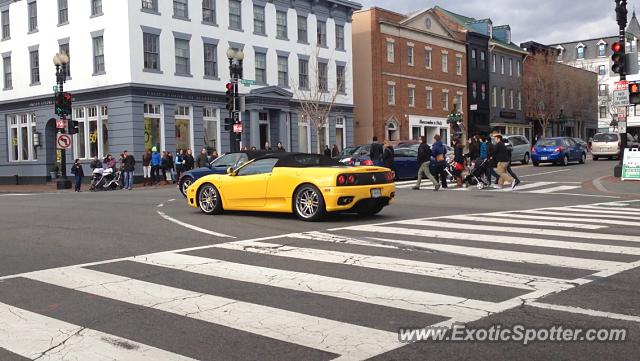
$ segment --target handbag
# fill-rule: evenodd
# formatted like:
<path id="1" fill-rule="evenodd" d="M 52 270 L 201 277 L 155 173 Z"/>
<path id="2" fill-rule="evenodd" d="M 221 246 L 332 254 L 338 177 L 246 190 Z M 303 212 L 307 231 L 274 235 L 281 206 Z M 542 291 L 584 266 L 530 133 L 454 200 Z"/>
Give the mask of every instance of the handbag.
<path id="1" fill-rule="evenodd" d="M 441 162 L 445 160 L 444 154 L 438 154 L 435 156 L 435 160 L 438 162 Z"/>
<path id="2" fill-rule="evenodd" d="M 463 164 L 459 162 L 455 162 L 454 167 L 455 170 L 461 172 L 465 169 L 464 165 Z"/>

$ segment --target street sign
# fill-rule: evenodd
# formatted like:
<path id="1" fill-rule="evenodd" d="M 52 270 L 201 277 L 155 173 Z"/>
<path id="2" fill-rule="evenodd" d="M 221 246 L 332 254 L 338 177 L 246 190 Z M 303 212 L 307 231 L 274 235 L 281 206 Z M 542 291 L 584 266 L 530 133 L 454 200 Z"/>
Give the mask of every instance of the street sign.
<path id="1" fill-rule="evenodd" d="M 236 123 L 233 125 L 233 129 L 234 133 L 242 133 L 243 130 L 242 123 Z"/>
<path id="2" fill-rule="evenodd" d="M 614 91 L 623 90 L 628 90 L 628 81 L 626 80 L 619 80 L 621 81 L 616 81 L 614 84 Z"/>
<path id="3" fill-rule="evenodd" d="M 57 148 L 58 149 L 67 149 L 71 147 L 72 141 L 71 136 L 68 134 L 59 134 L 58 133 L 56 142 Z"/>
<path id="4" fill-rule="evenodd" d="M 626 119 L 622 121 L 619 121 L 618 124 L 618 133 L 627 133 L 627 124 Z"/>
<path id="5" fill-rule="evenodd" d="M 624 152 L 623 165 L 621 180 L 640 180 L 640 150 L 627 148 Z"/>
<path id="6" fill-rule="evenodd" d="M 56 91 L 57 93 L 59 89 L 58 85 L 54 85 L 52 88 L 52 89 L 55 94 Z"/>
<path id="7" fill-rule="evenodd" d="M 255 84 L 255 80 L 245 79 L 241 79 L 241 83 L 245 86 L 247 86 L 247 87 Z"/>
<path id="8" fill-rule="evenodd" d="M 624 89 L 626 90 L 614 90 L 613 95 L 613 106 L 618 107 L 624 107 L 629 106 L 629 94 L 628 89 Z"/>
<path id="9" fill-rule="evenodd" d="M 66 129 L 67 125 L 67 121 L 62 119 L 58 119 L 57 121 L 56 119 L 56 128 L 59 129 Z"/>
<path id="10" fill-rule="evenodd" d="M 470 110 L 473 111 L 477 111 L 478 107 L 478 105 L 477 104 L 474 104 L 470 105 Z"/>
<path id="11" fill-rule="evenodd" d="M 618 121 L 626 121 L 627 115 L 627 107 L 618 107 L 616 112 Z"/>

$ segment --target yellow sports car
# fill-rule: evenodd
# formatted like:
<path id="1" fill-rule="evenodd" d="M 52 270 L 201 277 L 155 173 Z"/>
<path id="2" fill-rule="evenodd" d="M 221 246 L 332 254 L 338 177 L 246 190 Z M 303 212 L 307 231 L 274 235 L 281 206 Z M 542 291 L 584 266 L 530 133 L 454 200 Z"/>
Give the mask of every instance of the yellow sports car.
<path id="1" fill-rule="evenodd" d="M 234 170 L 230 169 L 223 175 L 210 175 L 200 178 L 187 188 L 187 201 L 190 206 L 197 208 L 207 214 L 218 214 L 224 210 L 260 211 L 294 213 L 301 219 L 307 221 L 319 220 L 328 212 L 356 212 L 362 215 L 374 215 L 391 203 L 395 195 L 395 186 L 392 172 L 386 168 L 370 166 L 362 167 L 348 167 L 321 155 L 283 152 L 257 158 Z"/>

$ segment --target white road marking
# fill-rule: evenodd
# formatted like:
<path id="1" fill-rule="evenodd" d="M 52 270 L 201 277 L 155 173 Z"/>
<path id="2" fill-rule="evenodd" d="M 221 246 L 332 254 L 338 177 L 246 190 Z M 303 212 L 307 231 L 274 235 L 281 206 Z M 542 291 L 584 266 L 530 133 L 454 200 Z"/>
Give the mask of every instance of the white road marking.
<path id="1" fill-rule="evenodd" d="M 597 310 L 587 309 L 571 306 L 567 306 L 559 305 L 537 302 L 527 302 L 526 305 L 538 308 L 565 312 L 590 316 L 595 317 L 599 317 L 619 320 L 635 322 L 640 322 L 640 317 L 636 316 L 601 311 Z"/>
<path id="2" fill-rule="evenodd" d="M 560 230 L 535 228 L 515 227 L 484 225 L 470 225 L 462 223 L 456 223 L 437 221 L 431 221 L 417 220 L 415 221 L 397 221 L 396 224 L 403 224 L 439 228 L 457 229 L 462 230 L 470 228 L 475 231 L 505 232 L 512 233 L 516 233 L 526 235 L 543 235 L 558 236 L 572 238 L 578 238 L 602 240 L 611 240 L 635 242 L 640 242 L 640 237 L 627 235 L 583 232 Z M 443 234 L 443 232 L 429 229 L 430 230 L 419 230 L 430 236 L 439 237 L 434 233 Z M 470 237 L 475 237 L 478 235 L 470 234 L 466 234 Z"/>
<path id="3" fill-rule="evenodd" d="M 556 289 L 563 288 L 568 286 L 564 280 L 552 278 L 505 272 L 418 261 L 378 256 L 373 256 L 342 252 L 304 248 L 281 244 L 249 241 L 243 241 L 221 244 L 215 247 L 227 249 L 298 259 L 349 265 L 389 271 L 471 282 L 530 290 L 552 288 Z"/>
<path id="4" fill-rule="evenodd" d="M 189 229 L 202 233 L 218 237 L 235 238 L 236 237 L 216 232 L 210 230 L 195 226 L 190 224 L 171 217 L 167 215 L 163 212 L 157 211 L 158 214 L 163 218 L 174 223 Z"/>
<path id="5" fill-rule="evenodd" d="M 601 218 L 603 222 L 607 221 L 609 218 L 612 219 L 618 220 L 622 219 L 627 220 L 640 221 L 640 214 L 638 217 L 634 217 L 617 215 L 604 214 L 582 213 L 573 213 L 566 210 L 561 210 L 555 211 L 551 209 L 543 209 L 539 210 L 530 210 L 513 211 L 524 214 L 543 215 L 551 215 L 570 220 L 576 218 L 589 218 L 596 217 Z"/>
<path id="6" fill-rule="evenodd" d="M 36 195 L 33 193 L 29 194 L 23 193 L 8 193 L 6 194 L 0 194 L 0 197 L 11 196 L 27 196 Z"/>
<path id="7" fill-rule="evenodd" d="M 558 195 L 566 195 L 573 196 L 588 197 L 603 198 L 616 199 L 620 199 L 623 197 L 617 196 L 613 196 L 601 195 L 591 194 L 575 193 L 559 192 L 555 192 L 551 194 Z M 522 192 L 525 193 L 533 193 L 531 192 Z"/>
<path id="8" fill-rule="evenodd" d="M 571 208 L 591 209 L 603 211 L 605 213 L 614 213 L 608 211 L 615 211 L 620 213 L 618 214 L 627 214 L 629 215 L 640 214 L 640 208 L 622 207 L 599 206 L 589 205 L 576 205 Z"/>
<path id="9" fill-rule="evenodd" d="M 570 170 L 571 169 L 561 169 L 559 170 L 551 171 L 539 173 L 519 176 L 519 178 L 532 177 L 549 174 L 555 173 L 562 172 Z"/>
<path id="10" fill-rule="evenodd" d="M 552 184 L 554 184 L 554 182 L 535 182 L 531 183 L 518 185 L 515 189 L 517 191 L 534 188 L 543 187 Z M 510 187 L 503 189 L 499 191 L 511 191 L 511 187 Z"/>
<path id="11" fill-rule="evenodd" d="M 270 338 L 342 355 L 352 359 L 364 359 L 380 353 L 394 346 L 399 346 L 397 334 L 289 311 L 176 288 L 82 268 L 63 270 L 50 270 L 32 274 L 29 278 L 47 283 L 141 306 L 155 309 L 256 334 Z"/>
<path id="12" fill-rule="evenodd" d="M 366 303 L 455 318 L 459 320 L 466 320 L 491 312 L 494 303 L 420 291 L 411 290 L 342 279 L 306 273 L 261 267 L 207 258 L 177 254 L 166 254 L 141 257 L 136 261 L 200 274 L 253 283 L 346 299 Z"/>
<path id="13" fill-rule="evenodd" d="M 565 191 L 580 188 L 580 186 L 570 186 L 566 185 L 568 186 L 557 186 L 555 187 L 542 189 L 530 191 L 527 193 L 549 193 Z M 518 187 L 516 187 L 517 191 Z"/>
<path id="14" fill-rule="evenodd" d="M 572 223 L 567 224 L 572 224 L 581 225 L 580 228 L 588 229 L 592 226 L 587 223 L 595 223 L 602 226 L 601 227 L 607 228 L 611 225 L 639 226 L 638 222 L 630 222 L 614 220 L 595 218 L 568 218 Z M 508 222 L 513 224 L 513 218 L 523 219 L 528 220 L 545 220 L 558 221 L 560 217 L 556 216 L 544 216 L 515 214 L 513 213 L 506 212 L 499 214 L 492 214 L 492 216 L 499 217 L 504 217 L 510 220 Z M 583 226 L 587 226 L 586 228 Z"/>
<path id="15" fill-rule="evenodd" d="M 164 360 L 189 361 L 193 359 L 116 336 L 62 321 L 25 310 L 6 304 L 0 303 L 0 318 L 2 322 L 2 332 L 0 332 L 0 347 L 29 359 L 58 360 L 109 360 L 134 361 L 145 360 L 149 361 Z"/>
<path id="16" fill-rule="evenodd" d="M 624 211 L 614 211 L 600 210 L 583 208 L 569 207 L 556 207 L 547 209 L 554 210 L 558 210 L 571 212 L 582 213 L 594 213 L 600 216 L 606 216 L 604 215 L 612 216 L 612 215 L 623 219 L 629 216 L 633 216 L 637 214 Z M 630 219 L 632 218 L 627 218 Z"/>
<path id="17" fill-rule="evenodd" d="M 607 225 L 593 225 L 581 223 L 573 223 L 558 221 L 554 222 L 538 221 L 530 217 L 526 220 L 520 219 L 512 219 L 517 217 L 513 217 L 508 212 L 503 214 L 494 216 L 473 216 L 459 215 L 446 217 L 446 219 L 451 219 L 476 222 L 498 223 L 503 224 L 521 225 L 542 226 L 569 228 L 598 229 L 607 228 Z M 519 217 L 523 219 L 527 217 Z M 557 221 L 557 218 L 553 219 Z"/>

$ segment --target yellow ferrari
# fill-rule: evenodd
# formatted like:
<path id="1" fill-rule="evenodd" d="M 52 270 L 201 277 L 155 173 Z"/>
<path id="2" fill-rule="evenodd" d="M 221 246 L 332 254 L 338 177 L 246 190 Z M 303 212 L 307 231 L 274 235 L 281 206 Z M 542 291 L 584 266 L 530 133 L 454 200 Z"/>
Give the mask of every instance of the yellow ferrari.
<path id="1" fill-rule="evenodd" d="M 321 219 L 327 212 L 354 212 L 364 215 L 374 215 L 391 203 L 395 195 L 395 186 L 392 172 L 386 168 L 370 166 L 360 167 L 348 167 L 321 155 L 283 152 L 257 158 L 236 169 L 228 169 L 227 174 L 217 174 L 201 177 L 188 187 L 186 192 L 188 205 L 199 209 L 206 214 L 218 214 L 225 210 L 239 210 L 293 213 L 302 220 L 313 221 Z"/>

